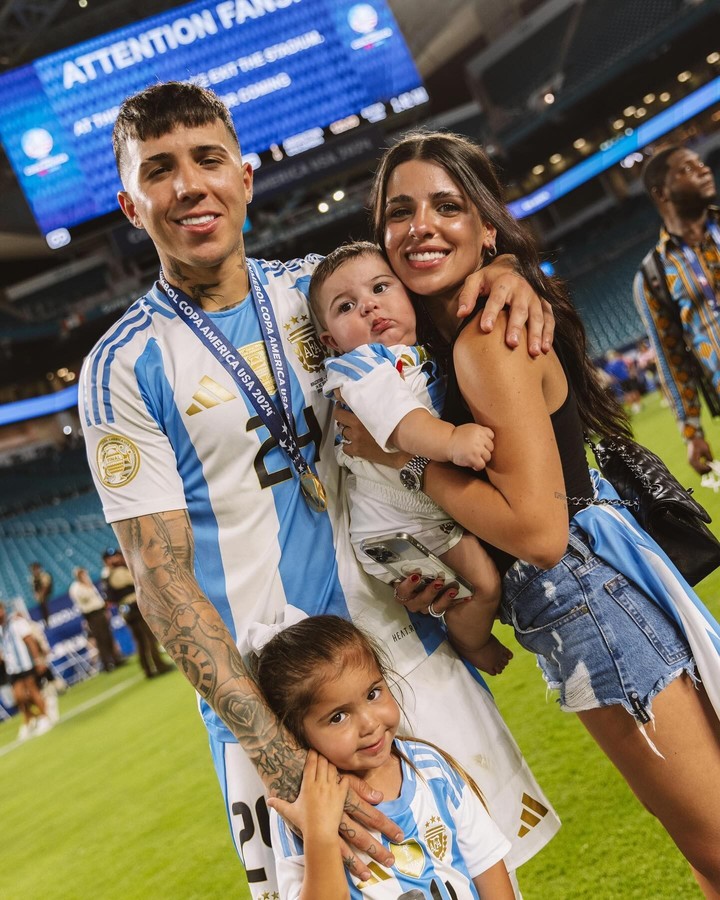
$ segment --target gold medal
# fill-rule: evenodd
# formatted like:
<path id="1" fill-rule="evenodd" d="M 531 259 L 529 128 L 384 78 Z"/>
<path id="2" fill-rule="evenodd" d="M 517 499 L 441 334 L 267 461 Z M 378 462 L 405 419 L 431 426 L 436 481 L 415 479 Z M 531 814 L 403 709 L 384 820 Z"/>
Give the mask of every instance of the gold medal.
<path id="1" fill-rule="evenodd" d="M 301 490 L 305 499 L 309 506 L 317 512 L 323 512 L 327 510 L 327 502 L 326 493 L 323 484 L 315 474 L 308 469 L 300 475 L 300 482 Z"/>

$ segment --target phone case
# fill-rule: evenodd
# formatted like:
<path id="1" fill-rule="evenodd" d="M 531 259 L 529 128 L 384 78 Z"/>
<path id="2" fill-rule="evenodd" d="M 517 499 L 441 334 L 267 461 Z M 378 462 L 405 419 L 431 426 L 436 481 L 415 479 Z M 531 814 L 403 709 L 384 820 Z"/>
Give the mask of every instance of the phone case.
<path id="1" fill-rule="evenodd" d="M 371 559 L 380 565 L 396 579 L 401 580 L 416 572 L 420 572 L 424 583 L 429 583 L 439 577 L 443 578 L 447 585 L 455 581 L 458 585 L 457 600 L 470 596 L 473 592 L 472 586 L 413 537 L 405 533 L 395 533 L 361 541 L 361 548 Z"/>

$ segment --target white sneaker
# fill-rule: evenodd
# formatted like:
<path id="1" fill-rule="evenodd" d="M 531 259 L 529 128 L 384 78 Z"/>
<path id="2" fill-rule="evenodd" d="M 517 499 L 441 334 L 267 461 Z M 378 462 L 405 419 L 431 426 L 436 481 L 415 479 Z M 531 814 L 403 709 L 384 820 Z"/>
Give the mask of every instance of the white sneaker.
<path id="1" fill-rule="evenodd" d="M 57 693 L 53 685 L 51 684 L 45 687 L 42 692 L 45 703 L 47 715 L 52 724 L 56 724 L 59 720 L 60 716 L 59 711 L 59 705 Z"/>
<path id="2" fill-rule="evenodd" d="M 54 723 L 46 716 L 41 716 L 36 719 L 36 723 L 35 727 L 34 732 L 37 735 L 43 734 L 52 729 Z"/>
<path id="3" fill-rule="evenodd" d="M 18 741 L 22 742 L 27 740 L 33 735 L 27 723 L 24 723 L 20 728 L 18 734 Z"/>

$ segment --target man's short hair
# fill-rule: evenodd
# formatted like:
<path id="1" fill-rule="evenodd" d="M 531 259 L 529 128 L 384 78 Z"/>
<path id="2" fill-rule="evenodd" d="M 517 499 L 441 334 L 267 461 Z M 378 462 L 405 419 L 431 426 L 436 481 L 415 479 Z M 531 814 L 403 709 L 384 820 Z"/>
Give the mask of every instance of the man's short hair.
<path id="1" fill-rule="evenodd" d="M 117 167 L 122 179 L 122 168 L 127 141 L 132 139 L 143 141 L 170 133 L 178 127 L 194 128 L 210 124 L 218 120 L 223 123 L 239 147 L 239 142 L 229 110 L 214 92 L 190 83 L 171 81 L 153 85 L 127 98 L 122 104 L 113 128 L 112 143 Z"/>
<path id="2" fill-rule="evenodd" d="M 681 145 L 674 144 L 663 148 L 647 160 L 642 173 L 642 177 L 645 189 L 650 196 L 654 199 L 653 190 L 662 188 L 664 186 L 670 164 L 670 157 L 677 152 L 685 148 Z"/>
<path id="3" fill-rule="evenodd" d="M 313 272 L 309 286 L 309 300 L 311 309 L 317 321 L 322 327 L 326 326 L 325 318 L 319 302 L 321 289 L 325 282 L 343 265 L 349 261 L 361 257 L 375 255 L 387 262 L 386 258 L 382 250 L 378 245 L 368 241 L 351 241 L 340 246 L 327 255 L 318 265 Z"/>

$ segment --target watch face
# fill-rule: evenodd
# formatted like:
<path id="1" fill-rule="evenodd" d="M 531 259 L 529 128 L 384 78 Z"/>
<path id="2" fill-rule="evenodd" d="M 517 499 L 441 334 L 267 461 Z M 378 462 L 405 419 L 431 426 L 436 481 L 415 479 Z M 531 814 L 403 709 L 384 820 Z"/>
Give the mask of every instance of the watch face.
<path id="1" fill-rule="evenodd" d="M 400 470 L 399 475 L 401 482 L 406 489 L 413 491 L 418 491 L 420 486 L 420 482 L 416 473 L 406 467 Z"/>

